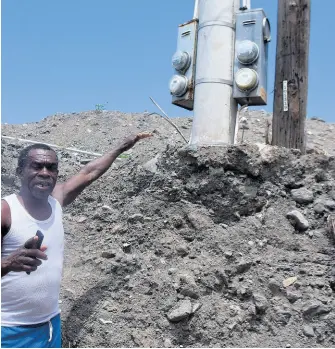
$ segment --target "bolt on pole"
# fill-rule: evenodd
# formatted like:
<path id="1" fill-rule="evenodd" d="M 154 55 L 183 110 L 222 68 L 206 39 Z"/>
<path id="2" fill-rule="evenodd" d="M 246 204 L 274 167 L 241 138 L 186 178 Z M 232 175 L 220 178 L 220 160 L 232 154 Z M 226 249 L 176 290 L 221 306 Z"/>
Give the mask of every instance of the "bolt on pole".
<path id="1" fill-rule="evenodd" d="M 213 145 L 232 144 L 234 140 L 235 128 L 237 112 L 237 103 L 233 98 L 232 92 L 233 80 L 233 67 L 235 36 L 235 15 L 239 8 L 240 0 L 199 0 L 198 5 L 199 27 L 198 32 L 197 55 L 195 82 L 194 111 L 194 116 L 190 144 L 203 145 Z"/>

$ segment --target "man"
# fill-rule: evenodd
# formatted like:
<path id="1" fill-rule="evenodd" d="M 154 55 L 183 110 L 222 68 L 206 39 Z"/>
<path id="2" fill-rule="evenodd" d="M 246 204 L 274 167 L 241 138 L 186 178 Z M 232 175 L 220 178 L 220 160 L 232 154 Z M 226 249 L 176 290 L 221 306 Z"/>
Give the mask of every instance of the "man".
<path id="1" fill-rule="evenodd" d="M 58 159 L 54 150 L 43 144 L 34 144 L 22 150 L 18 160 L 17 174 L 21 180 L 21 188 L 18 195 L 14 194 L 7 196 L 2 200 L 1 213 L 1 274 L 2 300 L 1 319 L 2 323 L 1 340 L 2 347 L 61 347 L 61 328 L 60 324 L 59 295 L 63 262 L 63 247 L 64 233 L 62 221 L 62 207 L 71 204 L 84 189 L 107 171 L 118 156 L 135 145 L 138 141 L 152 135 L 145 133 L 129 136 L 114 150 L 91 162 L 82 168 L 80 172 L 62 184 L 56 184 L 58 175 Z M 37 247 L 37 238 L 35 234 L 39 230 L 44 236 L 43 244 L 39 250 Z"/>

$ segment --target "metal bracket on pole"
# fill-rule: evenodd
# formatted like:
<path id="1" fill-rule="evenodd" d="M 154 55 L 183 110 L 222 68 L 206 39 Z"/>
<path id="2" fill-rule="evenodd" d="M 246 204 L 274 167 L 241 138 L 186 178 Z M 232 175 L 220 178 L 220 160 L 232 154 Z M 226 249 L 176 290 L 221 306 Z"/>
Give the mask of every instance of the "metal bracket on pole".
<path id="1" fill-rule="evenodd" d="M 195 81 L 195 85 L 201 84 L 204 83 L 214 83 L 225 84 L 231 86 L 233 86 L 233 81 L 219 78 L 200 78 L 202 79 L 198 79 Z"/>
<path id="2" fill-rule="evenodd" d="M 203 27 L 210 26 L 223 26 L 233 28 L 231 29 L 235 30 L 235 24 L 230 22 L 222 21 L 208 21 L 200 24 L 198 30 L 199 32 Z"/>

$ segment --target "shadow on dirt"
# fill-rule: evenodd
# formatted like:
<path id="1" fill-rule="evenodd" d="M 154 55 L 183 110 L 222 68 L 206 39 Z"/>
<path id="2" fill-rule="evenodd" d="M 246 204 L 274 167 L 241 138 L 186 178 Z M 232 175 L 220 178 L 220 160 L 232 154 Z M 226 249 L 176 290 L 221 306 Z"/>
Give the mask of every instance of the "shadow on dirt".
<path id="1" fill-rule="evenodd" d="M 101 298 L 107 297 L 110 295 L 111 283 L 111 279 L 107 278 L 98 283 L 92 288 L 90 289 L 79 298 L 75 300 L 73 305 L 66 319 L 62 325 L 62 347 L 76 347 L 77 339 L 81 336 L 81 332 L 92 313 L 94 313 L 95 309 Z"/>

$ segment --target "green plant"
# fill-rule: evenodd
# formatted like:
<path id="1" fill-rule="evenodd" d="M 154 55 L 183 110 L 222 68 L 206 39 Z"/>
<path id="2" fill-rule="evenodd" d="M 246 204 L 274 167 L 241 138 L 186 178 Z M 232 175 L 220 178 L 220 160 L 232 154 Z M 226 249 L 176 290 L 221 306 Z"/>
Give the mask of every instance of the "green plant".
<path id="1" fill-rule="evenodd" d="M 105 108 L 106 107 L 102 104 L 96 104 L 95 107 L 95 111 L 98 112 L 102 112 Z"/>
<path id="2" fill-rule="evenodd" d="M 131 156 L 128 154 L 122 154 L 117 157 L 119 158 L 128 158 Z"/>
<path id="3" fill-rule="evenodd" d="M 98 113 L 100 113 L 105 110 L 106 103 L 107 104 L 109 103 L 107 102 L 104 104 L 96 104 L 95 107 L 95 111 Z"/>

